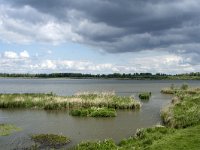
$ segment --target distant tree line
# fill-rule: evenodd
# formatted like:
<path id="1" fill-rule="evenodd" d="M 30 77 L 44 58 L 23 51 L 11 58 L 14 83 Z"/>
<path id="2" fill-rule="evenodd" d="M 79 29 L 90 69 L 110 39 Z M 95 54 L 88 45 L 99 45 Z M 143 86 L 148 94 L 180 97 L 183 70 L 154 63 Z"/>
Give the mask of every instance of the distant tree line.
<path id="1" fill-rule="evenodd" d="M 127 74 L 123 73 L 103 74 L 91 74 L 73 73 L 61 73 L 39 74 L 30 74 L 12 73 L 0 73 L 0 77 L 4 77 L 21 78 L 81 78 L 85 79 L 89 78 L 106 79 L 114 79 L 112 78 L 119 79 L 133 79 L 137 80 L 148 79 L 156 80 L 155 79 L 159 80 L 168 79 L 194 79 L 199 80 L 200 78 L 200 72 L 191 72 L 193 73 L 189 73 L 172 75 L 160 73 L 153 74 L 151 73 L 139 73 Z"/>

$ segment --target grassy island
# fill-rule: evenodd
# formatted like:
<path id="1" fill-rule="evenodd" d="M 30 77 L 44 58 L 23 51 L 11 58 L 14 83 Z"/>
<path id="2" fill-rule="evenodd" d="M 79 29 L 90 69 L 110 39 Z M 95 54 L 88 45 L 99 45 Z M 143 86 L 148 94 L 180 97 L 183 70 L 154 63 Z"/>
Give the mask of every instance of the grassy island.
<path id="1" fill-rule="evenodd" d="M 0 108 L 30 108 L 53 110 L 69 109 L 86 108 L 97 107 L 101 108 L 102 107 L 118 109 L 136 109 L 140 108 L 141 104 L 137 101 L 132 98 L 133 97 L 118 96 L 111 92 L 97 93 L 90 93 L 84 92 L 86 93 L 79 93 L 75 95 L 71 96 L 57 96 L 53 94 L 28 94 L 30 93 L 22 94 L 0 94 Z"/>

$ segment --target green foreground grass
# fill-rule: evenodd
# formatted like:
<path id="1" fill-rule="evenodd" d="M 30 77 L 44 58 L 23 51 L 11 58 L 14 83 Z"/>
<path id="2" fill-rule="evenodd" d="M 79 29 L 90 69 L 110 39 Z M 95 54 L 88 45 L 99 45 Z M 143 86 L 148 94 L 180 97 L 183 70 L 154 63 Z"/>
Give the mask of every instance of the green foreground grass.
<path id="1" fill-rule="evenodd" d="M 116 150 L 199 150 L 200 148 L 200 125 L 198 125 L 198 126 L 186 128 L 187 129 L 179 129 L 179 130 L 171 128 L 161 127 L 155 127 L 143 129 L 138 130 L 138 131 L 134 137 L 130 137 L 129 139 L 125 139 L 121 141 L 117 146 L 112 139 L 108 139 L 103 141 L 89 142 L 83 142 L 78 145 L 75 149 L 76 150 L 111 150 L 109 149 Z"/>
<path id="2" fill-rule="evenodd" d="M 73 108 L 71 109 L 81 108 L 102 107 L 118 109 L 137 109 L 141 107 L 141 103 L 131 97 L 120 96 L 114 95 L 116 94 L 109 92 L 105 93 L 88 93 L 84 92 L 86 93 L 81 93 L 71 96 L 57 96 L 53 94 L 0 94 L 0 108 L 33 108 L 40 109 L 55 110 L 68 109 Z"/>
<path id="3" fill-rule="evenodd" d="M 21 129 L 13 125 L 9 124 L 0 124 L 0 136 L 6 136 L 12 133 L 20 130 Z"/>

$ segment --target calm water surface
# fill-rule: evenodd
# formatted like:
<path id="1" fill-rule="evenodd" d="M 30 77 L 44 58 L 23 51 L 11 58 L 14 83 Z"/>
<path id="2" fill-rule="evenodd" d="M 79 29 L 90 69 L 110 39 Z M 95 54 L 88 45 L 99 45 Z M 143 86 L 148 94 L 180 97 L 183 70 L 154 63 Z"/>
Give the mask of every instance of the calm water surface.
<path id="1" fill-rule="evenodd" d="M 169 86 L 173 83 L 176 85 L 180 85 L 183 83 L 187 83 L 191 86 L 200 86 L 200 81 L 168 81 L 164 80 L 160 81 L 148 80 L 92 80 L 85 80 L 53 79 L 0 79 L 0 93 L 45 93 L 52 92 L 58 95 L 72 95 L 77 92 L 86 91 L 115 91 L 117 95 L 133 96 L 138 99 L 138 93 L 144 91 L 152 91 L 152 97 L 148 102 L 142 103 L 142 108 L 138 111 L 117 111 L 118 116 L 114 118 L 86 118 L 72 117 L 65 111 L 53 111 L 35 110 L 13 109 L 15 110 L 7 109 L 0 109 L 0 123 L 11 123 L 23 129 L 21 132 L 17 132 L 8 136 L 0 137 L 0 149 L 10 149 L 26 147 L 31 144 L 30 135 L 34 133 L 47 133 L 62 134 L 70 137 L 72 141 L 68 146 L 68 148 L 84 140 L 89 140 L 111 138 L 118 142 L 122 139 L 133 135 L 138 128 L 150 127 L 158 123 L 161 123 L 160 114 L 160 109 L 165 105 L 170 102 L 171 96 L 160 94 L 160 89 L 164 87 Z"/>

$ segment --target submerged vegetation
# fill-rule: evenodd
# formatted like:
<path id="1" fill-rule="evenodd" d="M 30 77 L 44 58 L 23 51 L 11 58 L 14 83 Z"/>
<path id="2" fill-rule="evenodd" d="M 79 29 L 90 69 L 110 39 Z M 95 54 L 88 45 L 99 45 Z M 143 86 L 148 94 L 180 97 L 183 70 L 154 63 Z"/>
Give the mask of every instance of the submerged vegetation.
<path id="1" fill-rule="evenodd" d="M 139 94 L 139 98 L 142 100 L 149 100 L 151 96 L 151 92 L 144 92 Z"/>
<path id="2" fill-rule="evenodd" d="M 18 131 L 21 129 L 13 125 L 9 124 L 0 124 L 0 136 L 5 136 L 11 134 L 13 132 Z"/>
<path id="3" fill-rule="evenodd" d="M 32 135 L 31 138 L 34 142 L 39 143 L 41 148 L 48 147 L 55 148 L 63 146 L 69 143 L 70 141 L 70 139 L 69 138 L 62 135 L 48 134 L 34 134 L 36 135 Z"/>
<path id="4" fill-rule="evenodd" d="M 115 95 L 115 93 L 111 92 L 93 93 L 90 93 L 84 92 L 86 93 L 79 93 L 75 95 L 71 96 L 57 96 L 51 93 L 49 94 L 0 94 L 0 108 L 34 108 L 52 110 L 70 109 L 71 108 L 75 109 L 76 108 L 81 108 L 102 107 L 118 109 L 136 109 L 140 108 L 141 104 L 137 101 L 135 100 L 131 97 L 119 96 Z"/>
<path id="5" fill-rule="evenodd" d="M 116 110 L 111 108 L 102 108 L 92 107 L 88 109 L 79 109 L 71 110 L 70 113 L 72 116 L 90 117 L 116 117 L 117 113 L 116 115 Z"/>

